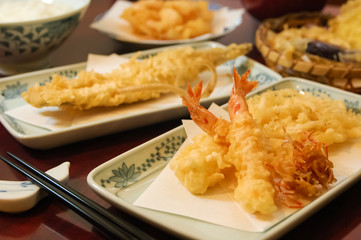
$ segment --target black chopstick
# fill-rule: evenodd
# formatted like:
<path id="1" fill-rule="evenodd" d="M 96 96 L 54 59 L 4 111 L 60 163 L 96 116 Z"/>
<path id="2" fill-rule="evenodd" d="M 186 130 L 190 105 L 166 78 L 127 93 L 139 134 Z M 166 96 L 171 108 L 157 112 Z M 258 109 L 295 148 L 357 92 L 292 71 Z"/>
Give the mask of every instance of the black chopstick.
<path id="1" fill-rule="evenodd" d="M 76 212 L 104 233 L 110 238 L 125 239 L 155 239 L 150 236 L 139 228 L 124 220 L 117 217 L 98 204 L 82 195 L 82 194 L 71 188 L 63 184 L 56 179 L 29 164 L 13 154 L 8 152 L 8 154 L 27 168 L 24 168 L 2 156 L 0 158 L 5 162 L 26 176 L 35 183 L 39 185 L 50 194 L 61 200 L 70 208 Z"/>

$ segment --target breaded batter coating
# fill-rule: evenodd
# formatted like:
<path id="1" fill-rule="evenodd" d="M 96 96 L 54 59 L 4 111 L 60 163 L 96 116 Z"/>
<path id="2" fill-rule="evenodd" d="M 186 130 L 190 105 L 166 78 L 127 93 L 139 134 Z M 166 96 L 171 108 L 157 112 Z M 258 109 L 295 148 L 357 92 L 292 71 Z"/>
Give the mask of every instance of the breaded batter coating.
<path id="1" fill-rule="evenodd" d="M 284 122 L 294 113 L 279 102 L 286 102 L 277 98 L 283 96 L 282 92 L 287 91 L 286 100 L 294 100 L 299 97 L 299 104 L 285 104 L 297 108 L 296 115 L 304 116 L 309 113 L 313 120 L 316 120 L 314 111 L 308 111 L 309 108 L 300 108 L 302 102 L 315 101 L 317 106 L 321 108 L 328 105 L 332 109 L 340 105 L 345 111 L 339 111 L 345 123 L 339 122 L 337 117 L 332 115 L 332 111 L 323 114 L 328 118 L 332 116 L 333 121 L 337 120 L 342 131 L 336 131 L 339 133 L 352 131 L 354 134 L 346 134 L 344 140 L 354 137 L 359 137 L 360 116 L 346 110 L 343 102 L 327 99 L 327 105 L 322 104 L 323 98 L 302 94 L 296 98 L 297 93 L 289 94 L 289 90 L 275 90 L 270 93 L 261 93 L 262 99 L 258 96 L 252 98 L 252 106 L 247 103 L 245 97 L 253 88 L 257 86 L 257 82 L 248 80 L 249 71 L 240 77 L 234 68 L 234 76 L 235 82 L 228 105 L 228 112 L 231 121 L 218 118 L 200 105 L 199 101 L 202 87 L 201 83 L 194 88 L 188 87 L 188 96 L 183 96 L 183 104 L 187 106 L 193 120 L 207 135 L 194 138 L 192 143 L 183 148 L 171 163 L 171 167 L 182 184 L 192 193 L 202 193 L 215 184 L 230 176 L 237 180 L 237 184 L 234 189 L 234 197 L 244 210 L 250 213 L 272 214 L 280 203 L 287 207 L 294 208 L 301 208 L 305 205 L 301 199 L 309 199 L 318 196 L 327 189 L 336 180 L 333 174 L 333 164 L 328 158 L 327 144 L 316 140 L 313 136 L 318 137 L 323 134 L 323 127 L 318 127 L 310 132 L 302 124 L 297 131 L 288 134 L 288 126 L 299 122 L 294 119 Z M 267 121 L 261 116 L 271 116 L 272 121 L 280 126 L 266 126 Z M 337 138 L 339 134 L 327 136 Z M 282 108 L 276 111 L 272 108 Z M 316 131 L 321 129 L 321 134 Z M 283 132 L 277 132 L 280 128 Z"/>
<path id="2" fill-rule="evenodd" d="M 187 82 L 198 80 L 198 74 L 208 69 L 213 73 L 213 79 L 208 84 L 205 92 L 205 96 L 209 95 L 213 90 L 216 84 L 216 72 L 215 67 L 227 61 L 249 52 L 252 47 L 252 44 L 232 44 L 224 48 L 196 49 L 189 46 L 180 47 L 175 49 L 165 50 L 157 55 L 141 61 L 136 61 L 138 55 L 133 56 L 131 60 L 127 63 L 123 64 L 118 68 L 107 74 L 101 74 L 90 71 L 83 71 L 78 74 L 77 78 L 69 79 L 63 76 L 54 75 L 52 81 L 42 86 L 38 84 L 29 88 L 27 92 L 22 93 L 22 97 L 30 104 L 36 107 L 70 105 L 78 109 L 83 110 L 101 106 L 109 107 L 112 106 L 117 106 L 124 103 L 131 103 L 160 97 L 161 93 L 172 92 L 176 92 L 183 95 L 185 91 L 181 87 L 186 86 Z"/>
<path id="3" fill-rule="evenodd" d="M 227 146 L 218 144 L 213 141 L 212 137 L 206 134 L 199 134 L 194 137 L 193 142 L 194 144 L 187 145 L 178 155 L 173 158 L 170 164 L 170 168 L 174 171 L 176 176 L 192 194 L 200 194 L 205 193 L 208 188 L 215 185 L 225 178 L 224 174 L 221 171 L 222 169 L 231 166 L 224 161 L 224 157 L 227 152 Z"/>
<path id="4" fill-rule="evenodd" d="M 247 111 L 236 115 L 232 121 L 228 137 L 230 143 L 226 158 L 230 162 L 236 167 L 236 175 L 238 184 L 234 192 L 234 195 L 237 201 L 243 206 L 245 210 L 251 213 L 260 212 L 264 214 L 268 214 L 271 213 L 277 209 L 275 202 L 275 191 L 272 183 L 271 174 L 269 170 L 266 166 L 271 163 L 273 154 L 272 149 L 266 137 L 258 126 L 250 113 Z"/>
<path id="5" fill-rule="evenodd" d="M 266 166 L 272 162 L 272 148 L 248 110 L 248 106 L 246 102 L 245 97 L 258 83 L 254 81 L 248 81 L 249 71 L 241 77 L 238 74 L 234 68 L 234 74 L 235 82 L 229 102 L 229 107 L 228 111 L 230 116 L 231 122 L 218 118 L 198 104 L 202 86 L 201 83 L 192 90 L 190 86 L 188 88 L 188 96 L 183 98 L 183 103 L 187 106 L 193 120 L 200 127 L 209 135 L 209 144 L 196 138 L 193 144 L 186 147 L 176 158 L 177 160 L 171 163 L 171 168 L 174 170 L 177 177 L 190 192 L 195 193 L 201 193 L 211 186 L 210 184 L 206 185 L 204 183 L 209 177 L 220 173 L 221 169 L 213 168 L 211 172 L 204 169 L 209 169 L 207 158 L 212 151 L 211 146 L 215 152 L 218 148 L 227 149 L 217 152 L 224 154 L 217 157 L 223 162 L 227 163 L 227 166 L 234 166 L 235 170 L 235 174 L 238 183 L 234 193 L 235 198 L 243 207 L 247 211 L 251 213 L 259 212 L 265 214 L 269 214 L 276 210 L 275 199 L 275 190 L 273 184 L 272 175 L 270 171 Z M 195 154 L 187 155 L 191 153 L 188 149 L 199 152 L 195 158 Z M 200 148 L 204 147 L 207 146 L 207 155 Z M 202 188 L 202 191 L 195 192 L 194 189 Z M 223 179 L 218 177 L 217 182 Z M 201 173 L 203 174 L 193 174 L 193 172 Z M 185 166 L 192 166 L 191 169 Z M 213 164 L 214 167 L 218 166 Z"/>

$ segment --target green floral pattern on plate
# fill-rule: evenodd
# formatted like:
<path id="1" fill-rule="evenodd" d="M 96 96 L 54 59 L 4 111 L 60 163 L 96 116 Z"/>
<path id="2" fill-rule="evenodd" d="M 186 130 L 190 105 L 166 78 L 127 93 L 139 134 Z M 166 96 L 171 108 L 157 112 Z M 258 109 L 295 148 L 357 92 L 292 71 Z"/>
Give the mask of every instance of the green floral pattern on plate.
<path id="1" fill-rule="evenodd" d="M 132 162 L 128 164 L 122 161 L 121 167 L 114 168 L 109 170 L 113 175 L 106 179 L 102 179 L 100 180 L 102 187 L 108 187 L 123 188 L 128 186 L 132 184 L 142 178 L 142 173 L 147 171 L 152 168 L 159 163 L 162 165 L 170 160 L 180 147 L 187 137 L 184 135 L 178 135 L 176 136 L 170 136 L 166 138 L 162 141 L 156 145 L 149 155 L 149 157 L 138 163 L 139 162 L 134 163 Z"/>
<path id="2" fill-rule="evenodd" d="M 20 97 L 22 92 L 26 91 L 28 89 L 29 83 L 25 81 L 24 82 L 20 81 L 16 81 L 16 82 L 8 84 L 6 84 L 4 89 L 1 90 L 1 94 L 4 98 L 5 100 L 12 99 L 18 97 Z M 53 74 L 55 74 L 69 78 L 73 78 L 73 77 L 77 76 L 78 72 L 76 69 L 67 69 L 69 70 L 58 71 L 60 72 L 55 72 L 52 74 L 50 74 L 42 79 L 39 79 L 39 85 L 45 85 L 46 82 L 51 82 Z"/>

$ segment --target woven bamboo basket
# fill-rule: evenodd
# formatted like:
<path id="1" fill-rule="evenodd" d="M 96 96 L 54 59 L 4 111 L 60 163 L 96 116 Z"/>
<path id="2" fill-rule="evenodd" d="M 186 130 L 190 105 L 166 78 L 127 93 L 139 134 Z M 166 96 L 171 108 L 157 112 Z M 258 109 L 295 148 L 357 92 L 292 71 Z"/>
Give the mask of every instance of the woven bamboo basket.
<path id="1" fill-rule="evenodd" d="M 316 61 L 306 62 L 302 58 L 289 60 L 279 52 L 271 47 L 267 42 L 268 34 L 273 34 L 282 31 L 286 23 L 290 27 L 300 27 L 306 24 L 316 24 L 322 26 L 326 25 L 330 16 L 324 15 L 319 13 L 301 12 L 302 13 L 289 14 L 279 18 L 265 20 L 259 27 L 256 32 L 256 46 L 262 55 L 267 65 L 272 69 L 276 71 L 285 77 L 290 76 L 300 77 L 343 89 L 349 91 L 357 93 L 361 93 L 361 69 L 360 65 L 350 64 L 346 64 L 325 59 L 315 56 L 311 57 Z"/>

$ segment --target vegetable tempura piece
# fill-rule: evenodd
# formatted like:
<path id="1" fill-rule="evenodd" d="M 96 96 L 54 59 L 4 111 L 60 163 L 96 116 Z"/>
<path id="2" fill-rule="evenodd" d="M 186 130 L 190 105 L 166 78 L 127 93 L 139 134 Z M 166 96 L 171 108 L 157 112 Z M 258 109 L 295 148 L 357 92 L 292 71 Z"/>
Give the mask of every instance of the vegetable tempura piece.
<path id="1" fill-rule="evenodd" d="M 193 144 L 188 145 L 176 156 L 172 160 L 169 167 L 174 171 L 176 176 L 191 193 L 196 194 L 200 194 L 205 193 L 208 188 L 213 186 L 225 178 L 224 174 L 220 171 L 223 169 L 230 166 L 230 165 L 224 162 L 224 156 L 228 150 L 227 146 L 222 145 L 215 143 L 209 135 L 205 134 L 199 134 L 193 138 Z"/>
<path id="2" fill-rule="evenodd" d="M 160 97 L 161 93 L 174 92 L 183 95 L 185 91 L 181 87 L 185 86 L 189 81 L 196 81 L 200 72 L 210 69 L 213 75 L 212 79 L 207 85 L 204 96 L 209 95 L 215 87 L 217 78 L 215 67 L 227 61 L 247 53 L 251 48 L 252 44 L 232 44 L 224 48 L 196 49 L 189 46 L 180 47 L 175 49 L 166 50 L 153 57 L 148 58 L 143 61 L 136 61 L 137 55 L 133 56 L 128 63 L 123 64 L 118 68 L 107 74 L 100 74 L 92 72 L 83 71 L 79 73 L 77 78 L 69 79 L 63 76 L 54 75 L 52 81 L 42 86 L 38 84 L 29 88 L 27 92 L 22 93 L 22 97 L 30 104 L 36 107 L 69 105 L 82 110 L 100 106 L 117 106 L 124 103 L 131 103 Z"/>

